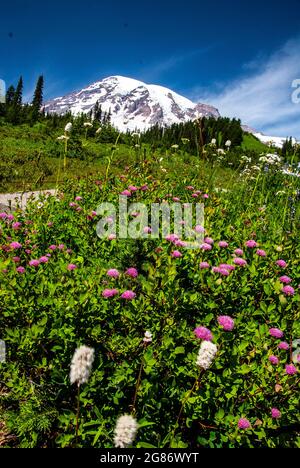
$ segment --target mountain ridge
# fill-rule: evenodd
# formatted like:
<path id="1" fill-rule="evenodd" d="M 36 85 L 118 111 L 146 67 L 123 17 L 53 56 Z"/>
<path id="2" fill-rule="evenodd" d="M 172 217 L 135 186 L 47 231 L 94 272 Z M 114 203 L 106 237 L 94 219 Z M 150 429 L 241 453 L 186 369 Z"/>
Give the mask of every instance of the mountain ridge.
<path id="1" fill-rule="evenodd" d="M 45 112 L 62 114 L 70 111 L 72 114 L 89 113 L 98 101 L 104 112 L 112 111 L 112 124 L 120 130 L 144 130 L 156 124 L 165 126 L 196 119 L 199 114 L 209 117 L 219 118 L 220 114 L 216 108 L 208 104 L 196 103 L 163 86 L 147 84 L 141 81 L 130 78 L 115 75 L 96 82 L 78 91 L 73 92 L 46 102 L 44 106 Z"/>

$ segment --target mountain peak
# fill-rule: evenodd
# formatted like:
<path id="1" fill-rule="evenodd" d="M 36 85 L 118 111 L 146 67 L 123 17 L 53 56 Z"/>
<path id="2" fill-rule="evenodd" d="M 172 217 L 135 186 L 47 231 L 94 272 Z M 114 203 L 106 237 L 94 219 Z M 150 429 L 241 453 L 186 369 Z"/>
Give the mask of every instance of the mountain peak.
<path id="1" fill-rule="evenodd" d="M 85 113 L 89 113 L 98 101 L 101 106 L 103 111 L 106 112 L 111 111 L 112 117 L 112 124 L 122 131 L 139 129 L 144 130 L 156 124 L 164 126 L 168 126 L 176 123 L 185 122 L 196 119 L 199 112 L 208 117 L 218 118 L 220 115 L 217 109 L 211 106 L 205 104 L 195 103 L 167 88 L 157 85 L 147 84 L 141 81 L 123 76 L 115 75 L 96 82 L 79 91 L 73 92 L 62 97 L 54 99 L 46 103 L 44 107 L 46 112 L 53 113 L 63 114 L 70 111 L 74 114 Z"/>

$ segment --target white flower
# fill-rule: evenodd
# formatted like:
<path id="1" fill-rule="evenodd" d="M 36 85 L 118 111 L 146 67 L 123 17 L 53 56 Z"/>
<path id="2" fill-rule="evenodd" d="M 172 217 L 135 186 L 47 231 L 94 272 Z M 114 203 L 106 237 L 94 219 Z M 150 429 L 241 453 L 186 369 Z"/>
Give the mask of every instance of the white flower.
<path id="1" fill-rule="evenodd" d="M 84 127 L 92 127 L 93 126 L 90 122 L 86 122 L 82 125 L 84 125 Z"/>
<path id="2" fill-rule="evenodd" d="M 229 148 L 232 144 L 230 140 L 227 140 L 225 144 L 225 146 Z"/>
<path id="3" fill-rule="evenodd" d="M 143 342 L 146 343 L 151 343 L 152 341 L 152 333 L 148 331 L 146 331 L 144 337 Z"/>
<path id="4" fill-rule="evenodd" d="M 211 145 L 214 146 L 216 145 L 217 141 L 214 137 L 211 141 Z"/>
<path id="5" fill-rule="evenodd" d="M 56 139 L 59 141 L 67 140 L 70 138 L 64 135 L 61 136 Z"/>
<path id="6" fill-rule="evenodd" d="M 66 133 L 70 133 L 71 132 L 73 127 L 72 123 L 68 123 L 65 127 L 65 131 Z"/>
<path id="7" fill-rule="evenodd" d="M 224 150 L 220 148 L 221 149 L 217 149 L 218 154 L 223 154 L 224 156 L 225 152 Z"/>
<path id="8" fill-rule="evenodd" d="M 128 415 L 124 415 L 119 417 L 117 421 L 114 433 L 114 441 L 115 447 L 120 448 L 125 448 L 131 445 L 135 439 L 138 428 L 138 425 L 136 421 L 132 416 Z"/>
<path id="9" fill-rule="evenodd" d="M 206 370 L 210 367 L 216 355 L 218 350 L 216 346 L 212 343 L 207 341 L 203 341 L 200 348 L 197 359 L 196 364 L 200 367 Z"/>
<path id="10" fill-rule="evenodd" d="M 173 144 L 171 148 L 176 149 L 180 148 L 179 147 L 179 145 L 174 144 L 174 146 Z"/>
<path id="11" fill-rule="evenodd" d="M 101 132 L 102 128 L 100 127 L 99 127 L 96 132 L 96 134 L 99 134 Z"/>
<path id="12" fill-rule="evenodd" d="M 72 359 L 71 366 L 70 374 L 70 378 L 71 384 L 77 383 L 79 385 L 86 383 L 88 380 L 92 369 L 92 365 L 94 360 L 94 349 L 84 346 L 80 346 L 82 347 L 77 348 Z"/>

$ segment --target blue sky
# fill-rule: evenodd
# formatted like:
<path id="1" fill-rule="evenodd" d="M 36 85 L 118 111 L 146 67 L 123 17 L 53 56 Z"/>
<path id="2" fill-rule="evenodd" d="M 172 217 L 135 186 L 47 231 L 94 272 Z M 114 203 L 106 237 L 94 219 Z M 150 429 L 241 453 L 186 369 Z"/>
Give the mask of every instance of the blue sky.
<path id="1" fill-rule="evenodd" d="M 223 115 L 240 117 L 244 122 L 273 135 L 284 136 L 292 134 L 300 138 L 300 104 L 292 104 L 292 80 L 300 79 L 300 0 L 273 1 L 215 0 L 156 1 L 114 0 L 56 1 L 38 2 L 34 0 L 12 0 L 1 3 L 0 22 L 0 77 L 10 84 L 16 82 L 21 73 L 25 79 L 25 98 L 30 99 L 38 74 L 44 74 L 46 82 L 45 98 L 57 97 L 110 75 L 122 75 L 169 87 L 191 99 L 216 105 Z"/>

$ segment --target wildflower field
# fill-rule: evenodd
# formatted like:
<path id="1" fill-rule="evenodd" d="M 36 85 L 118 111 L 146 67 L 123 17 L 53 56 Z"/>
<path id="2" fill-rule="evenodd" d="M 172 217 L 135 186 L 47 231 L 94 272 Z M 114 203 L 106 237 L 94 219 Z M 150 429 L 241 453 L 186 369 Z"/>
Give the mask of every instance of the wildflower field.
<path id="1" fill-rule="evenodd" d="M 74 178 L 66 177 L 54 196 L 44 196 L 37 202 L 30 202 L 25 209 L 0 213 L 1 250 L 0 255 L 0 338 L 6 345 L 6 360 L 0 363 L 0 445 L 7 447 L 136 447 L 140 448 L 251 447 L 299 447 L 300 263 L 300 179 L 283 173 L 279 158 L 274 155 L 263 156 L 253 165 L 241 150 L 232 156 L 234 163 L 224 169 L 225 148 L 214 164 L 207 157 L 187 155 L 175 149 L 168 158 L 149 154 L 146 160 L 134 149 L 126 163 L 113 154 L 101 174 Z M 144 239 L 121 239 L 113 235 L 106 239 L 97 237 L 98 207 L 101 202 L 118 204 L 120 193 L 127 197 L 129 203 L 204 203 L 205 224 L 194 228 L 203 232 L 203 242 L 194 249 L 187 249 L 183 240 L 174 234 L 156 239 L 151 239 L 151 228 L 144 230 Z M 127 216 L 132 220 L 140 215 L 137 209 Z"/>

